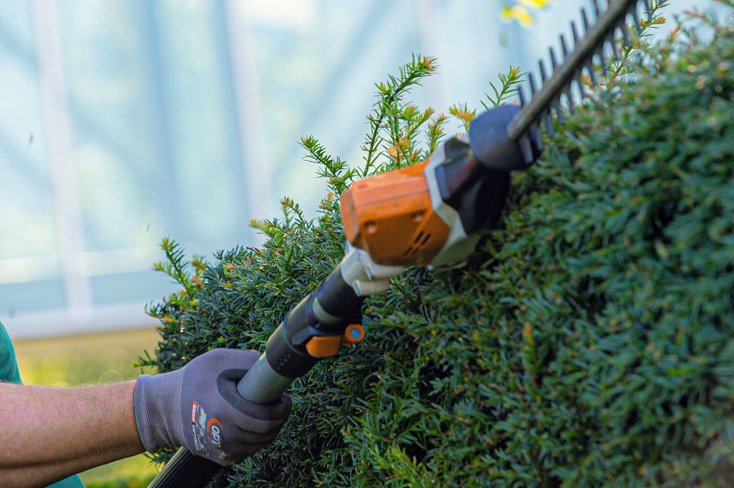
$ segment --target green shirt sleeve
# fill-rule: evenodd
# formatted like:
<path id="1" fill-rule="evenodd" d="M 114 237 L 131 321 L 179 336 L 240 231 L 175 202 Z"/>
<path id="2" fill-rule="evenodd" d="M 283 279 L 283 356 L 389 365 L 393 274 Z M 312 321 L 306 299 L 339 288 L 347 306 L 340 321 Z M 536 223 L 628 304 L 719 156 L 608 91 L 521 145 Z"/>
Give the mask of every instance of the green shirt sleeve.
<path id="1" fill-rule="evenodd" d="M 0 323 L 0 381 L 21 384 L 21 380 L 16 359 L 13 345 L 2 323 Z"/>
<path id="2" fill-rule="evenodd" d="M 7 382 L 21 384 L 21 379 L 13 345 L 2 323 L 0 323 L 0 382 Z M 47 488 L 84 488 L 83 482 L 76 476 L 71 477 L 48 486 Z"/>

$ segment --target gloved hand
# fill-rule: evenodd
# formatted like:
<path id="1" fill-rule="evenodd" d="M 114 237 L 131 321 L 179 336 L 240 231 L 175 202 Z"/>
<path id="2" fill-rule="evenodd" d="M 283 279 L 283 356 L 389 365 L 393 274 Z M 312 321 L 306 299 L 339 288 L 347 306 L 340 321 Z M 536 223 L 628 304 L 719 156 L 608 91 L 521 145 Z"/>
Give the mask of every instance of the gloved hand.
<path id="1" fill-rule="evenodd" d="M 138 378 L 134 393 L 135 420 L 140 438 L 146 450 L 155 451 L 163 447 L 173 447 L 184 446 L 193 453 L 225 465 L 241 460 L 273 441 L 289 414 L 291 406 L 290 396 L 284 394 L 278 403 L 266 405 L 255 404 L 244 399 L 237 393 L 236 385 L 246 372 L 257 360 L 259 356 L 256 352 L 233 349 L 215 349 L 196 358 L 180 369 L 172 372 L 155 375 L 142 375 Z"/>

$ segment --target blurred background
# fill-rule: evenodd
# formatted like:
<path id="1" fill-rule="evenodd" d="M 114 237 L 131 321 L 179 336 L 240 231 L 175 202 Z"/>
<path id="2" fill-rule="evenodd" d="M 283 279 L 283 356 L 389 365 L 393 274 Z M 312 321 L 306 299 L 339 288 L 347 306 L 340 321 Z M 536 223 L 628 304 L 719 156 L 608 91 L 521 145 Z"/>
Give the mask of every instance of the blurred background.
<path id="1" fill-rule="evenodd" d="M 154 322 L 144 314 L 144 305 L 171 291 L 173 286 L 150 268 L 159 257 L 158 244 L 165 234 L 181 242 L 189 253 L 207 254 L 236 245 L 257 245 L 259 238 L 247 224 L 251 219 L 278 216 L 278 200 L 286 194 L 302 204 L 312 216 L 325 187 L 304 161 L 299 138 L 313 133 L 333 154 L 358 164 L 367 115 L 374 101 L 374 85 L 416 53 L 438 57 L 439 73 L 414 94 L 415 101 L 445 112 L 451 103 L 464 102 L 476 108 L 493 80 L 511 64 L 530 69 L 551 44 L 557 46 L 559 29 L 569 35 L 568 20 L 578 18 L 581 1 L 419 0 L 363 0 L 356 2 L 329 0 L 3 0 L 0 7 L 0 318 L 17 344 L 25 381 L 63 386 L 135 377 L 134 358 L 155 345 Z M 128 469 L 126 484 L 150 473 L 143 460 Z M 86 478 L 91 484 L 123 476 L 107 471 Z M 703 1 L 675 3 L 674 8 L 710 5 Z"/>

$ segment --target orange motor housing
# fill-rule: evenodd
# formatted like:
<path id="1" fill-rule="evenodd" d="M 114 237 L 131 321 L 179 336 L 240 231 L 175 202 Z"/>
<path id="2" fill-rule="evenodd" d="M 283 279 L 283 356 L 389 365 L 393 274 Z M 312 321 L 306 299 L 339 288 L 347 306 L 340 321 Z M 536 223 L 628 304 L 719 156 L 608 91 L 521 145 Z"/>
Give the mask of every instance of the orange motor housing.
<path id="1" fill-rule="evenodd" d="M 345 233 L 350 244 L 367 252 L 375 263 L 383 265 L 427 265 L 446 243 L 450 228 L 433 210 L 429 189 L 424 170 L 430 159 L 419 164 L 391 171 L 354 182 L 340 197 L 340 207 Z"/>

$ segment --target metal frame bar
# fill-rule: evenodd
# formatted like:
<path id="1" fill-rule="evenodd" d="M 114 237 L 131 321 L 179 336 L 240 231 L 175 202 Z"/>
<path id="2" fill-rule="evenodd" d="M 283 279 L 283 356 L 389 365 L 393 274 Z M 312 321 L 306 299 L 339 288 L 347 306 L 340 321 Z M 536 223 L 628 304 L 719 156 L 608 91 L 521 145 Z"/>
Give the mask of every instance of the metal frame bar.
<path id="1" fill-rule="evenodd" d="M 241 3 L 234 0 L 225 0 L 223 5 L 226 28 L 226 39 L 231 66 L 236 106 L 235 110 L 238 121 L 238 140 L 245 179 L 244 184 L 249 211 L 252 218 L 261 219 L 272 216 L 273 210 L 271 203 L 272 193 L 271 171 L 264 163 L 266 162 L 260 96 L 257 85 L 254 40 L 250 25 L 245 16 L 238 14 Z M 253 239 L 258 244 L 264 243 L 264 237 L 253 232 Z"/>
<path id="2" fill-rule="evenodd" d="M 33 0 L 33 19 L 36 43 L 45 130 L 51 167 L 52 184 L 54 195 L 54 206 L 59 243 L 62 274 L 67 305 L 66 316 L 71 322 L 88 320 L 92 316 L 91 303 L 91 292 L 86 271 L 86 263 L 82 253 L 83 245 L 82 221 L 78 193 L 78 188 L 71 141 L 71 132 L 66 101 L 66 93 L 58 28 L 56 5 L 53 0 Z"/>

